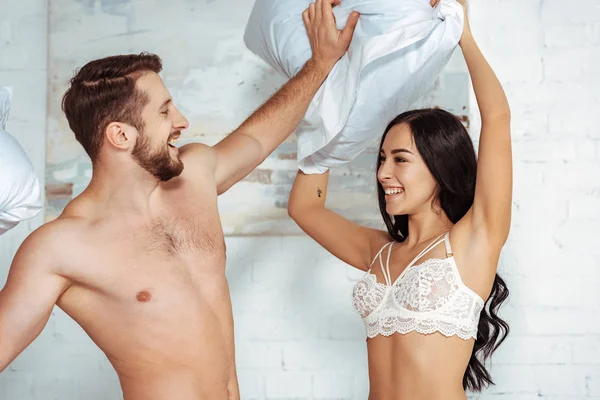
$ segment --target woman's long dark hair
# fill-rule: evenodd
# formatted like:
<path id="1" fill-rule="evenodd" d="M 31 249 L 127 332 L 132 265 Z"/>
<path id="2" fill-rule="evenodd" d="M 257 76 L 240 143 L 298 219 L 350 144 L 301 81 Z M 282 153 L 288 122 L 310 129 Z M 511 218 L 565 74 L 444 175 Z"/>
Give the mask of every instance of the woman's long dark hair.
<path id="1" fill-rule="evenodd" d="M 475 149 L 466 129 L 458 118 L 449 112 L 439 109 L 423 109 L 405 112 L 394 119 L 385 130 L 380 145 L 380 151 L 389 130 L 394 126 L 403 123 L 409 124 L 417 148 L 425 163 L 438 184 L 435 200 L 453 224 L 457 223 L 467 212 L 473 204 L 476 180 L 477 164 Z M 472 354 L 463 379 L 464 390 L 479 391 L 494 382 L 484 363 L 504 340 L 509 332 L 509 326 L 505 321 L 498 317 L 497 312 L 502 303 L 507 299 L 509 292 L 504 280 L 496 273 L 491 293 L 485 304 L 480 316 L 477 335 Z M 398 242 L 404 241 L 408 236 L 408 215 L 390 216 L 386 211 L 385 192 L 378 180 L 377 186 L 380 211 L 390 235 Z M 377 171 L 381 163 L 378 156 Z"/>

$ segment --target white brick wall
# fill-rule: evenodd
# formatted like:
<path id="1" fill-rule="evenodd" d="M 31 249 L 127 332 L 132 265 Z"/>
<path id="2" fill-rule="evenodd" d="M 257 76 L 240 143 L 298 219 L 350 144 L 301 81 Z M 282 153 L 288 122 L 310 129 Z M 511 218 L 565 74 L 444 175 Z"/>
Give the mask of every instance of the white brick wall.
<path id="1" fill-rule="evenodd" d="M 600 281 L 600 253 L 596 244 L 600 209 L 600 180 L 598 108 L 600 104 L 598 69 L 593 66 L 600 59 L 600 1 L 527 0 L 523 1 L 479 0 L 472 2 L 471 12 L 473 28 L 484 52 L 496 70 L 507 91 L 513 114 L 515 169 L 514 220 L 509 242 L 504 252 L 500 270 L 505 276 L 512 293 L 509 304 L 502 313 L 511 322 L 512 334 L 496 355 L 492 369 L 497 385 L 475 399 L 575 399 L 598 398 L 598 371 L 600 367 L 599 339 Z M 502 18 L 492 18 L 490 10 L 497 11 Z"/>
<path id="2" fill-rule="evenodd" d="M 506 88 L 513 112 L 515 183 L 513 228 L 499 268 L 513 293 L 502 314 L 512 325 L 512 334 L 495 356 L 492 371 L 498 386 L 472 398 L 490 400 L 580 400 L 600 397 L 600 257 L 598 227 L 600 223 L 600 130 L 598 122 L 600 99 L 600 0 L 471 0 L 472 25 L 478 41 Z M 351 281 L 360 275 L 323 251 L 307 237 L 256 237 L 252 238 L 228 238 L 228 272 L 236 321 L 236 343 L 240 382 L 243 399 L 366 399 L 368 388 L 364 331 L 350 304 Z M 103 355 L 73 322 L 58 309 L 41 337 L 0 376 L 0 399 L 13 400 L 85 399 L 112 400 L 119 398 L 118 381 Z M 36 0 L 20 1 L 0 0 L 0 84 L 15 85 L 15 101 L 9 127 L 31 156 L 38 171 L 43 178 L 46 101 L 46 1 Z M 0 237 L 0 275 L 3 280 L 15 250 L 29 231 L 39 224 L 40 218 Z M 473 129 L 477 130 L 478 118 L 473 114 Z"/>

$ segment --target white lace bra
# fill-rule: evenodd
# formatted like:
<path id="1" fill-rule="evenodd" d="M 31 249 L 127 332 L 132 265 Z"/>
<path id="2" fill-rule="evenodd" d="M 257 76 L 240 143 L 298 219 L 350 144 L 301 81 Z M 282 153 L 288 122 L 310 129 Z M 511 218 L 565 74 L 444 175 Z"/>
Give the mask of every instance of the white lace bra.
<path id="1" fill-rule="evenodd" d="M 449 232 L 435 239 L 407 266 L 393 284 L 391 281 L 389 263 L 393 242 L 385 244 L 374 259 L 368 272 L 353 288 L 353 305 L 364 321 L 368 337 L 372 338 L 378 335 L 389 336 L 397 332 L 403 334 L 415 331 L 424 334 L 439 332 L 446 336 L 457 336 L 463 339 L 476 338 L 480 313 L 484 306 L 483 299 L 463 283 L 450 247 Z M 421 257 L 441 243 L 445 241 L 447 259 L 431 258 L 418 265 L 414 265 Z M 378 283 L 375 275 L 371 273 L 372 265 L 378 258 L 386 283 Z M 382 260 L 383 252 L 388 248 L 385 268 Z"/>

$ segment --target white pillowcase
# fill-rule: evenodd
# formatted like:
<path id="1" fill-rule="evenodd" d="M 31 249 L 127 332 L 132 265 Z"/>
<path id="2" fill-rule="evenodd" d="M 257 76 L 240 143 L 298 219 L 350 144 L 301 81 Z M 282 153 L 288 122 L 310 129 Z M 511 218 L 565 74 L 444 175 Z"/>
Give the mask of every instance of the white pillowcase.
<path id="1" fill-rule="evenodd" d="M 361 15 L 348 52 L 338 62 L 312 101 L 306 114 L 296 131 L 298 142 L 298 166 L 304 173 L 321 173 L 350 161 L 379 139 L 388 123 L 396 116 L 406 110 L 431 89 L 436 78 L 448 61 L 457 45 L 463 30 L 464 14 L 462 7 L 456 0 L 442 0 L 435 9 L 431 7 L 428 0 L 342 0 L 341 5 L 334 8 L 338 29 L 342 29 L 352 11 L 358 11 Z M 301 69 L 312 53 L 301 15 L 311 2 L 310 0 L 257 0 L 247 24 L 244 40 L 248 48 L 285 76 L 292 77 Z"/>
<path id="2" fill-rule="evenodd" d="M 10 109 L 12 89 L 8 87 L 0 87 L 0 235 L 17 225 L 21 221 L 35 217 L 42 209 L 41 187 L 33 166 L 21 146 L 5 129 Z"/>

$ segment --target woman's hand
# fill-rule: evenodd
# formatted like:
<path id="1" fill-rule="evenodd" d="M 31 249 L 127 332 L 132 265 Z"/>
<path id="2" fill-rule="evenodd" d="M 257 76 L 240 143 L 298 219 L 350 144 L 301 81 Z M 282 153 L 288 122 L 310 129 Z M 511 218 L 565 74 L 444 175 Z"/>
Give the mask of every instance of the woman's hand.
<path id="1" fill-rule="evenodd" d="M 459 41 L 459 45 L 463 46 L 462 45 L 464 41 L 464 39 L 473 37 L 472 36 L 468 17 L 467 6 L 466 0 L 457 0 L 458 3 L 463 7 L 464 15 L 464 23 L 463 32 Z"/>

